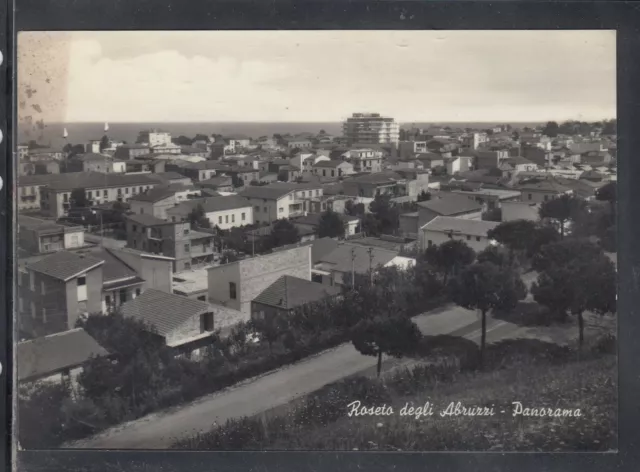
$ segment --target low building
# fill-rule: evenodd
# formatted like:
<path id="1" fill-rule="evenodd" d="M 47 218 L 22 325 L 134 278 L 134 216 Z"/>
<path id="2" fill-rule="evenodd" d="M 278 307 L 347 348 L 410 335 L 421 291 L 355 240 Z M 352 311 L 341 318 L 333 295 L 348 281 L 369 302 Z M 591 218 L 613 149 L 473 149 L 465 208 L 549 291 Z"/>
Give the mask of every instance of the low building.
<path id="1" fill-rule="evenodd" d="M 405 213 L 399 215 L 399 231 L 402 236 L 413 239 L 418 239 L 419 219 L 419 212 L 418 211 Z"/>
<path id="2" fill-rule="evenodd" d="M 44 160 L 46 161 L 51 160 L 62 160 L 66 154 L 62 149 L 54 148 L 33 148 L 28 150 L 28 156 L 30 161 L 33 162 Z"/>
<path id="3" fill-rule="evenodd" d="M 335 297 L 341 293 L 339 288 L 329 286 L 292 276 L 284 275 L 279 278 L 273 283 L 261 292 L 251 303 L 251 319 L 262 319 L 291 314 L 297 308 L 324 300 L 330 297 Z"/>
<path id="4" fill-rule="evenodd" d="M 72 205 L 71 195 L 74 190 L 83 190 L 90 204 L 95 205 L 112 202 L 127 202 L 132 196 L 155 187 L 158 182 L 148 177 L 152 174 L 104 174 L 95 172 L 81 173 L 60 174 L 40 188 L 42 205 L 42 209 L 52 217 L 59 218 L 67 214 Z"/>
<path id="5" fill-rule="evenodd" d="M 283 250 L 269 254 L 246 259 L 214 267 L 208 268 L 209 301 L 249 314 L 251 313 L 251 302 L 267 288 L 282 276 L 287 275 L 311 281 L 311 246 L 302 246 Z"/>
<path id="6" fill-rule="evenodd" d="M 282 184 L 274 183 L 273 185 L 261 186 L 247 186 L 239 195 L 247 199 L 253 208 L 253 218 L 255 223 L 270 223 L 278 219 L 295 217 L 304 215 L 304 205 L 301 199 L 296 197 L 296 191 L 290 187 Z"/>
<path id="7" fill-rule="evenodd" d="M 149 215 L 163 220 L 167 219 L 166 210 L 172 208 L 177 204 L 175 192 L 165 187 L 157 187 L 138 194 L 129 199 L 130 211 L 137 215 Z"/>
<path id="8" fill-rule="evenodd" d="M 166 160 L 146 159 L 141 159 L 130 159 L 125 161 L 126 173 L 165 173 Z"/>
<path id="9" fill-rule="evenodd" d="M 291 220 L 297 228 L 301 230 L 310 230 L 317 234 L 323 213 L 310 213 L 304 216 L 293 219 Z M 345 236 L 350 236 L 356 234 L 359 226 L 360 220 L 358 217 L 346 215 L 342 213 L 336 213 L 343 223 L 345 231 Z"/>
<path id="10" fill-rule="evenodd" d="M 232 179 L 231 177 L 223 175 L 218 175 L 206 180 L 200 181 L 196 183 L 196 187 L 209 189 L 221 192 L 232 192 L 234 189 Z"/>
<path id="11" fill-rule="evenodd" d="M 148 145 L 138 144 L 124 144 L 116 148 L 114 156 L 116 159 L 120 159 L 127 160 L 134 159 L 138 157 L 145 156 L 152 152 Z"/>
<path id="12" fill-rule="evenodd" d="M 191 225 L 188 221 L 173 222 L 160 219 L 150 215 L 142 214 L 126 215 L 125 227 L 127 238 L 127 246 L 131 248 L 145 251 L 154 254 L 159 254 L 171 258 L 174 272 L 178 272 L 214 262 L 214 234 L 192 230 Z"/>
<path id="13" fill-rule="evenodd" d="M 168 219 L 175 222 L 186 221 L 190 213 L 199 206 L 202 206 L 205 216 L 209 221 L 212 227 L 216 226 L 220 229 L 227 229 L 252 224 L 254 223 L 254 211 L 250 202 L 241 196 L 232 195 L 230 196 L 210 197 L 185 201 L 166 211 Z"/>
<path id="14" fill-rule="evenodd" d="M 354 167 L 350 162 L 339 160 L 321 160 L 312 165 L 312 173 L 322 177 L 330 177 L 339 178 L 345 175 L 349 175 L 354 173 Z"/>
<path id="15" fill-rule="evenodd" d="M 539 204 L 526 202 L 504 202 L 501 206 L 501 221 L 505 222 L 508 221 L 520 220 L 539 221 Z"/>
<path id="16" fill-rule="evenodd" d="M 419 161 L 424 169 L 433 169 L 437 167 L 441 167 L 445 165 L 445 159 L 442 155 L 435 153 L 427 152 L 425 153 L 421 153 L 416 156 L 416 160 Z"/>
<path id="17" fill-rule="evenodd" d="M 40 382 L 57 383 L 69 382 L 74 392 L 77 392 L 77 377 L 82 371 L 84 366 L 90 359 L 109 355 L 108 351 L 104 348 L 93 338 L 80 327 L 63 332 L 16 343 L 16 370 L 18 383 L 23 384 Z"/>
<path id="18" fill-rule="evenodd" d="M 465 196 L 471 200 L 483 205 L 483 211 L 490 210 L 496 208 L 500 208 L 503 202 L 518 201 L 521 199 L 521 192 L 516 190 L 496 189 L 486 188 L 481 188 L 472 191 L 462 190 L 452 190 L 451 193 L 453 194 Z"/>
<path id="19" fill-rule="evenodd" d="M 427 223 L 420 228 L 420 249 L 423 251 L 433 245 L 439 245 L 445 242 L 453 240 L 460 240 L 479 253 L 493 243 L 487 236 L 488 232 L 498 226 L 500 223 L 488 221 L 466 219 L 454 217 L 438 216 Z"/>
<path id="20" fill-rule="evenodd" d="M 175 172 L 194 181 L 203 181 L 211 178 L 217 175 L 219 173 L 217 172 L 229 168 L 217 161 L 211 161 L 193 162 L 178 160 L 171 161 L 166 164 L 166 171 Z"/>
<path id="21" fill-rule="evenodd" d="M 189 186 L 193 184 L 192 180 L 188 177 L 174 171 L 170 171 L 166 172 L 160 172 L 149 175 L 149 178 L 157 182 L 161 185 L 178 185 Z"/>
<path id="22" fill-rule="evenodd" d="M 290 140 L 286 140 L 286 145 L 288 149 L 308 149 L 313 147 L 313 143 L 309 140 L 303 139 L 292 139 Z"/>
<path id="23" fill-rule="evenodd" d="M 572 194 L 573 190 L 567 186 L 560 183 L 553 177 L 549 177 L 545 178 L 536 178 L 524 181 L 514 186 L 513 188 L 521 192 L 523 201 L 531 203 L 541 203 L 560 196 L 564 194 Z"/>
<path id="24" fill-rule="evenodd" d="M 409 193 L 407 187 L 408 179 L 403 176 L 397 171 L 385 171 L 383 172 L 360 175 L 343 181 L 342 183 L 344 194 L 352 196 L 374 198 L 379 195 L 386 195 L 390 197 L 394 197 L 405 196 Z"/>
<path id="25" fill-rule="evenodd" d="M 18 215 L 17 219 L 18 229 L 18 245 L 29 254 L 42 254 L 64 250 L 77 249 L 85 246 L 84 236 L 85 230 L 82 225 L 73 225 L 59 224 L 50 220 L 44 220 L 23 215 Z"/>
<path id="26" fill-rule="evenodd" d="M 199 359 L 206 347 L 212 345 L 215 326 L 215 315 L 213 307 L 205 302 L 190 299 L 176 294 L 155 290 L 148 290 L 136 299 L 124 304 L 121 309 L 123 316 L 143 322 L 151 328 L 153 333 L 162 338 L 168 347 L 173 348 L 175 353 L 190 358 Z"/>
<path id="27" fill-rule="evenodd" d="M 351 277 L 355 274 L 366 274 L 381 267 L 395 266 L 401 269 L 406 269 L 415 263 L 415 259 L 399 256 L 399 252 L 377 247 L 368 247 L 363 245 L 344 243 L 327 253 L 319 256 L 319 261 L 314 265 L 312 280 L 330 286 L 340 286 L 351 283 Z"/>
<path id="28" fill-rule="evenodd" d="M 418 228 L 420 228 L 430 221 L 439 216 L 456 217 L 466 219 L 475 219 L 480 220 L 482 216 L 483 205 L 464 195 L 459 195 L 442 192 L 444 193 L 434 194 L 429 201 L 418 202 Z M 418 232 L 416 227 L 416 233 Z"/>
<path id="29" fill-rule="evenodd" d="M 356 172 L 369 172 L 373 173 L 382 171 L 382 152 L 376 149 L 364 148 L 362 149 L 352 149 L 348 151 L 346 160 L 350 162 L 353 166 L 353 170 Z"/>

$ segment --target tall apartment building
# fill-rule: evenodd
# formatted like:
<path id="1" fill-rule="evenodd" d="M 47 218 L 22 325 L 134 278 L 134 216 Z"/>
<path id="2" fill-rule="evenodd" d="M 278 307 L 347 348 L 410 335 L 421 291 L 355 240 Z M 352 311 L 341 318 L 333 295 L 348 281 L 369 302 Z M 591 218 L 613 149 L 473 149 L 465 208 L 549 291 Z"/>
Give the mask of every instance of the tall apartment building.
<path id="1" fill-rule="evenodd" d="M 354 113 L 351 117 L 346 120 L 343 125 L 343 133 L 348 145 L 359 144 L 393 144 L 397 145 L 399 141 L 399 125 L 393 118 L 383 117 L 377 113 Z"/>
<path id="2" fill-rule="evenodd" d="M 172 145 L 171 134 L 157 129 L 152 129 L 150 130 L 141 131 L 137 139 L 138 143 L 147 143 L 149 147 Z"/>

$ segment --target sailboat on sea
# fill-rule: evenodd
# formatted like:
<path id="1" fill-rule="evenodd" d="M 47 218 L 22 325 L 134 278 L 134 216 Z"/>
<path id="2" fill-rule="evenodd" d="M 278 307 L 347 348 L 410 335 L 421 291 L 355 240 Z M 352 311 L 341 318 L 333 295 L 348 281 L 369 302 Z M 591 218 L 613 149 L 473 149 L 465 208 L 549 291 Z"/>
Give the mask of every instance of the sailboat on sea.
<path id="1" fill-rule="evenodd" d="M 67 139 L 68 135 L 67 129 L 65 127 L 63 130 L 63 138 L 66 139 Z"/>
<path id="2" fill-rule="evenodd" d="M 105 133 L 106 132 L 109 130 L 109 126 L 107 122 L 105 122 L 104 129 Z"/>

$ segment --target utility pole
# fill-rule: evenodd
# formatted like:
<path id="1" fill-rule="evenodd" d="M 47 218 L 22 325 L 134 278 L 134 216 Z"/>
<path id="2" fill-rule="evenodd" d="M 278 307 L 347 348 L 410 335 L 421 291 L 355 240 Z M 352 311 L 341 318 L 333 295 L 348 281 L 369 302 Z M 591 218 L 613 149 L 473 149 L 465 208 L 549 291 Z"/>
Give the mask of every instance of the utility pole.
<path id="1" fill-rule="evenodd" d="M 373 248 L 371 247 L 369 247 L 367 252 L 369 253 L 369 259 L 370 265 L 369 263 L 370 269 L 370 284 L 372 288 L 373 286 L 373 259 L 374 257 L 373 252 Z"/>
<path id="2" fill-rule="evenodd" d="M 351 249 L 352 269 L 352 289 L 355 290 L 355 264 L 356 254 L 355 247 Z"/>

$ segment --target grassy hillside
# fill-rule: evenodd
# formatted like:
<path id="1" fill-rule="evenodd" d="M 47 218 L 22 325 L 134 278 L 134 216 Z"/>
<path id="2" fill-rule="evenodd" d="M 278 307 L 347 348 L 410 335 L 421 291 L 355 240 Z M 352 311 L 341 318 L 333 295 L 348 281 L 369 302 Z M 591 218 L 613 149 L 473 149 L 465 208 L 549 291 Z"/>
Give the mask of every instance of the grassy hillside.
<path id="1" fill-rule="evenodd" d="M 183 449 L 287 449 L 419 451 L 467 450 L 498 451 L 608 451 L 616 448 L 617 385 L 615 355 L 603 354 L 586 360 L 563 363 L 522 361 L 487 372 L 465 373 L 451 373 L 448 369 L 423 366 L 396 372 L 381 381 L 365 378 L 353 379 L 332 385 L 272 415 L 231 421 L 219 429 L 176 445 Z M 512 403 L 518 400 L 525 407 L 580 408 L 582 417 L 512 417 Z M 466 406 L 494 407 L 494 417 L 442 416 L 438 414 L 451 402 L 460 402 Z M 359 398 L 365 406 L 392 405 L 395 411 L 393 416 L 347 416 L 347 404 Z M 427 400 L 434 405 L 434 415 L 418 419 L 397 414 L 407 401 L 421 407 Z"/>

